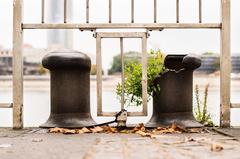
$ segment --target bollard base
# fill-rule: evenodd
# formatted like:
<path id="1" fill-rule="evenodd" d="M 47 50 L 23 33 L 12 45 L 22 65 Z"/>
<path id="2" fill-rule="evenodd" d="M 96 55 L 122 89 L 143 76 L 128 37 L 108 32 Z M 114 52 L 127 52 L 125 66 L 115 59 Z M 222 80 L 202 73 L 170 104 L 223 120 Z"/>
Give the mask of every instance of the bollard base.
<path id="1" fill-rule="evenodd" d="M 58 114 L 50 115 L 50 116 L 46 123 L 43 124 L 38 127 L 43 128 L 51 128 L 55 127 L 68 128 L 77 128 L 88 127 L 94 125 L 96 125 L 96 123 L 92 118 L 90 114 L 86 113 L 65 113 L 63 114 Z"/>
<path id="2" fill-rule="evenodd" d="M 180 126 L 187 128 L 198 128 L 203 127 L 203 125 L 196 121 L 191 112 L 179 112 L 177 113 L 162 113 L 152 117 L 148 123 L 146 123 L 146 127 L 150 128 L 163 127 L 168 126 L 174 123 Z"/>

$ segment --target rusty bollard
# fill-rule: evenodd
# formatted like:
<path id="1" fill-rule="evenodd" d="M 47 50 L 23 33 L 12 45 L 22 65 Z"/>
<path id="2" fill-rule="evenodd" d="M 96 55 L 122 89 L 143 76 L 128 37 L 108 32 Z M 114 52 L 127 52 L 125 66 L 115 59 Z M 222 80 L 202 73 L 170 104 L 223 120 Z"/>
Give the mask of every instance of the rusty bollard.
<path id="1" fill-rule="evenodd" d="M 93 120 L 90 113 L 90 75 L 91 61 L 89 57 L 85 54 L 80 52 L 68 50 L 64 50 L 50 53 L 45 56 L 42 61 L 42 65 L 50 71 L 50 75 L 51 99 L 51 113 L 47 122 L 40 126 L 44 128 L 56 127 L 69 128 L 73 128 L 84 127 L 96 124 Z"/>
<path id="2" fill-rule="evenodd" d="M 194 55 L 168 55 L 165 59 L 164 63 L 167 70 L 158 78 L 157 78 L 155 82 L 160 84 L 161 89 L 159 94 L 154 93 L 153 100 L 153 114 L 151 120 L 145 125 L 148 127 L 154 127 L 170 125 L 170 124 L 175 123 L 184 127 L 188 128 L 199 127 L 203 127 L 200 123 L 195 120 L 192 109 L 193 107 L 193 71 L 201 66 L 201 59 Z"/>

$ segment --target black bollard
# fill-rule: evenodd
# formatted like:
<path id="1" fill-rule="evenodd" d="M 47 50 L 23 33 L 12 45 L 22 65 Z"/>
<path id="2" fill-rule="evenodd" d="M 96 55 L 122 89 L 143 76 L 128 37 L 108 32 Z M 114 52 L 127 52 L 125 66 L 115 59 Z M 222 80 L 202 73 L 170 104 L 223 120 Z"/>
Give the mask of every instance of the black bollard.
<path id="1" fill-rule="evenodd" d="M 195 56 L 191 55 L 168 55 L 165 59 L 164 63 L 167 70 L 158 78 L 154 82 L 159 83 L 161 88 L 160 93 L 154 93 L 153 98 L 153 114 L 151 119 L 145 126 L 149 127 L 168 126 L 174 123 L 187 128 L 202 127 L 200 123 L 195 120 L 192 109 L 193 107 L 193 71 L 197 68 L 201 66 L 201 59 Z"/>
<path id="2" fill-rule="evenodd" d="M 70 128 L 74 128 L 92 126 L 90 125 L 96 124 L 93 120 L 90 113 L 90 77 L 91 61 L 89 57 L 85 54 L 79 52 L 66 50 L 68 51 L 63 51 L 53 52 L 48 54 L 44 57 L 42 61 L 42 65 L 46 68 L 50 70 L 50 74 L 51 80 L 50 79 L 51 91 L 51 113 L 49 118 L 45 124 L 39 126 L 45 128 L 55 127 Z"/>

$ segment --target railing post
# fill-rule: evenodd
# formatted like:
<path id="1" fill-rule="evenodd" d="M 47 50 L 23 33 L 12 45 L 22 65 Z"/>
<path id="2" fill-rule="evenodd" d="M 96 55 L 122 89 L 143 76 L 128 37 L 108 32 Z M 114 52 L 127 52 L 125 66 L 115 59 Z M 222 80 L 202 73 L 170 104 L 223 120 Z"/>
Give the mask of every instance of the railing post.
<path id="1" fill-rule="evenodd" d="M 230 78 L 231 70 L 231 57 L 230 28 L 230 0 L 221 0 L 221 19 L 222 23 L 221 34 L 221 47 L 220 66 L 220 107 L 221 111 L 220 118 L 220 123 L 221 127 L 230 127 L 230 88 L 231 76 Z"/>
<path id="2" fill-rule="evenodd" d="M 23 6 L 23 0 L 14 0 L 13 7 L 14 7 L 13 12 L 13 128 L 16 129 L 22 129 L 23 127 L 23 114 L 22 110 L 23 106 L 23 59 L 22 55 L 23 39 L 22 18 Z"/>

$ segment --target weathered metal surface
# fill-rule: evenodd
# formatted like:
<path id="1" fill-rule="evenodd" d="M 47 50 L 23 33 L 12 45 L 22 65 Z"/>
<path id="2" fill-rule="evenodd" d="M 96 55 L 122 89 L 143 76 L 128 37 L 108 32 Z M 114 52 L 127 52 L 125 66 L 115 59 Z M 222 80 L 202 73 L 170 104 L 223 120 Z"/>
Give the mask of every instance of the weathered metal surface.
<path id="1" fill-rule="evenodd" d="M 0 108 L 13 108 L 13 104 L 11 103 L 0 103 Z"/>
<path id="2" fill-rule="evenodd" d="M 221 4 L 222 18 L 221 17 L 222 22 L 221 37 L 221 43 L 220 41 L 221 47 L 220 66 L 220 111 L 221 109 L 220 118 L 220 123 L 221 127 L 230 127 L 230 99 L 231 75 L 230 77 L 231 71 L 231 38 L 230 11 L 230 0 L 221 0 Z"/>
<path id="3" fill-rule="evenodd" d="M 148 56 L 147 53 L 147 33 L 144 33 L 144 36 L 142 38 L 142 108 L 143 106 L 142 110 L 143 114 L 145 114 L 147 117 L 148 109 L 148 101 L 147 86 L 148 88 L 147 83 L 147 56 Z"/>
<path id="4" fill-rule="evenodd" d="M 154 0 L 154 23 L 157 23 L 157 0 Z"/>
<path id="5" fill-rule="evenodd" d="M 131 23 L 134 23 L 134 14 L 135 16 L 134 11 L 134 0 L 131 0 Z"/>
<path id="6" fill-rule="evenodd" d="M 22 54 L 23 48 L 23 32 L 22 28 L 23 12 L 23 0 L 14 0 L 13 5 L 14 9 L 13 10 L 13 128 L 15 129 L 19 129 L 23 128 L 23 52 Z"/>
<path id="7" fill-rule="evenodd" d="M 202 0 L 199 0 L 199 23 L 202 23 Z"/>
<path id="8" fill-rule="evenodd" d="M 96 38 L 96 60 L 97 74 L 97 78 L 96 82 L 97 86 L 97 115 L 100 116 L 101 116 L 102 110 L 102 63 L 101 46 L 101 38 L 97 33 Z"/>
<path id="9" fill-rule="evenodd" d="M 42 6 L 41 11 L 41 22 L 44 23 L 45 21 L 45 0 L 42 0 L 41 3 L 41 8 Z"/>
<path id="10" fill-rule="evenodd" d="M 89 23 L 89 0 L 86 0 L 86 23 Z"/>
<path id="11" fill-rule="evenodd" d="M 89 21 L 86 21 L 88 22 L 84 24 L 82 23 L 43 23 L 45 24 L 37 23 L 24 23 L 23 25 L 23 29 L 79 29 L 83 30 L 100 29 L 144 29 L 142 28 L 149 29 L 220 29 L 222 24 L 218 23 L 89 23 Z"/>
<path id="12" fill-rule="evenodd" d="M 124 100 L 125 102 L 124 97 L 125 89 L 124 91 L 125 82 L 124 67 L 125 67 L 124 62 L 124 52 L 123 47 L 124 49 L 123 43 L 123 39 L 121 36 L 120 41 L 120 47 L 121 61 L 121 70 L 122 68 L 121 75 L 121 83 L 122 87 L 121 102 L 121 110 L 125 109 L 124 108 L 124 102 L 125 104 Z"/>
<path id="13" fill-rule="evenodd" d="M 168 55 L 165 60 L 165 66 L 168 70 L 163 73 L 160 77 L 156 79 L 156 83 L 160 84 L 161 89 L 159 94 L 154 93 L 153 102 L 153 115 L 149 122 L 145 125 L 148 127 L 155 127 L 159 126 L 168 125 L 175 123 L 185 127 L 199 127 L 203 126 L 194 119 L 192 110 L 193 106 L 192 104 L 193 94 L 193 71 L 201 65 L 201 59 L 194 56 L 184 55 Z"/>
<path id="14" fill-rule="evenodd" d="M 91 117 L 90 110 L 90 74 L 91 62 L 89 57 L 83 53 L 70 51 L 57 52 L 53 52 L 49 54 L 44 57 L 42 63 L 44 67 L 50 70 L 51 80 L 51 113 L 49 118 L 46 123 L 39 127 L 63 127 L 70 128 L 85 127 L 90 126 L 96 124 Z"/>
<path id="15" fill-rule="evenodd" d="M 109 0 L 109 23 L 112 23 L 112 0 Z"/>
<path id="16" fill-rule="evenodd" d="M 231 103 L 231 108 L 240 108 L 240 103 Z"/>
<path id="17" fill-rule="evenodd" d="M 67 0 L 64 0 L 64 23 L 67 23 L 67 15 L 68 9 L 67 11 L 68 6 L 66 5 L 68 5 Z"/>
<path id="18" fill-rule="evenodd" d="M 176 23 L 179 23 L 179 0 L 176 0 Z"/>

